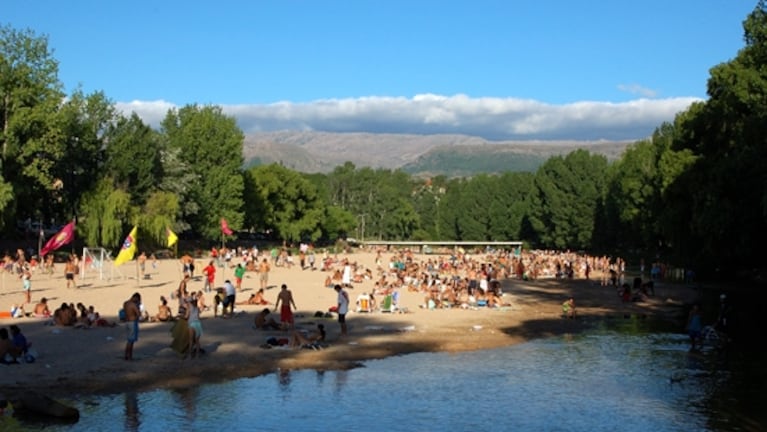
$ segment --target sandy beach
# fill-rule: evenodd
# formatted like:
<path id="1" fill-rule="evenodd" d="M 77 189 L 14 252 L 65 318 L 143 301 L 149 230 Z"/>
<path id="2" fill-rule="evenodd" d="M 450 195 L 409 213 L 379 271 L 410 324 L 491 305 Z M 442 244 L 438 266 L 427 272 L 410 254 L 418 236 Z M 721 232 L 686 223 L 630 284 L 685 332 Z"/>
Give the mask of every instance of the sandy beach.
<path id="1" fill-rule="evenodd" d="M 204 333 L 201 342 L 206 353 L 200 357 L 184 359 L 170 348 L 172 323 L 146 322 L 140 324 L 140 337 L 134 349 L 135 361 L 123 360 L 126 332 L 124 325 L 83 329 L 45 325 L 45 318 L 0 318 L 0 328 L 18 324 L 38 355 L 34 364 L 0 365 L 0 385 L 8 394 L 19 388 L 39 390 L 54 396 L 69 396 L 87 393 L 105 393 L 171 387 L 185 387 L 242 377 L 250 377 L 285 369 L 333 369 L 354 367 L 365 360 L 415 352 L 452 352 L 500 347 L 549 336 L 581 332 L 600 319 L 655 316 L 670 320 L 682 312 L 682 305 L 694 301 L 696 294 L 693 289 L 675 284 L 656 284 L 656 296 L 644 303 L 622 303 L 613 287 L 600 286 L 597 281 L 544 279 L 528 282 L 511 279 L 502 281 L 503 299 L 510 306 L 494 309 L 422 309 L 423 294 L 401 290 L 400 305 L 408 313 L 348 313 L 349 336 L 339 338 L 340 328 L 335 318 L 315 317 L 317 311 L 325 312 L 336 303 L 336 291 L 323 287 L 327 272 L 272 266 L 266 298 L 274 304 L 281 284 L 287 284 L 293 293 L 297 307 L 296 326 L 310 330 L 318 323 L 324 323 L 328 331 L 327 347 L 319 351 L 281 347 L 266 349 L 261 347 L 269 337 L 288 337 L 286 332 L 253 329 L 254 316 L 265 306 L 239 305 L 237 315 L 230 319 L 214 318 L 212 311 L 204 312 L 202 318 Z M 32 304 L 27 307 L 28 313 L 42 297 L 47 297 L 52 313 L 62 302 L 92 304 L 104 319 L 115 322 L 121 305 L 135 292 L 140 292 L 144 306 L 152 316 L 156 313 L 162 295 L 166 296 L 175 312 L 176 302 L 169 298 L 181 279 L 181 266 L 177 260 L 158 260 L 155 266 L 147 262 L 148 279 L 139 279 L 135 261 L 124 264 L 115 271 L 104 269 L 103 280 L 97 271 L 88 268 L 84 278 L 77 277 L 78 289 L 66 288 L 62 264 L 57 264 L 55 275 L 35 274 L 32 280 Z M 6 310 L 23 301 L 22 282 L 9 274 L 3 274 L 0 308 Z M 256 292 L 259 282 L 258 273 L 246 272 L 237 301 L 243 301 Z M 375 254 L 370 251 L 339 255 L 375 271 Z M 574 296 L 578 310 L 578 320 L 563 319 L 561 305 L 570 295 Z M 374 280 L 365 280 L 348 290 L 353 305 L 358 294 L 372 291 Z M 221 286 L 225 279 L 233 279 L 233 269 L 218 268 L 216 285 Z M 189 283 L 192 290 L 203 290 L 202 277 Z M 207 263 L 208 258 L 199 258 L 196 273 Z M 415 255 L 416 260 L 427 259 L 430 255 Z M 393 253 L 386 252 L 384 258 L 386 263 Z M 207 302 L 212 305 L 212 295 L 208 295 Z"/>

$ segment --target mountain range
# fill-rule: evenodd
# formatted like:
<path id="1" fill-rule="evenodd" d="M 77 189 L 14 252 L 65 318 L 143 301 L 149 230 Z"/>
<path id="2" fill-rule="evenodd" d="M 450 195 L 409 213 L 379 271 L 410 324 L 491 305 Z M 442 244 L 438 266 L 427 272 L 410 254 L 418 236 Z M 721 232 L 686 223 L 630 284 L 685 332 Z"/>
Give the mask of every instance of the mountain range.
<path id="1" fill-rule="evenodd" d="M 507 171 L 533 172 L 551 156 L 564 155 L 578 149 L 585 149 L 592 153 L 605 155 L 610 161 L 618 159 L 627 147 L 636 141 L 490 141 L 477 137 L 461 135 L 433 135 L 319 132 L 309 131 L 279 131 L 246 134 L 243 151 L 246 167 L 264 164 L 277 163 L 296 171 L 307 173 L 326 173 L 347 162 L 353 163 L 357 168 L 366 167 L 402 170 L 416 176 L 445 175 L 449 177 L 468 176 L 479 173 L 497 173 Z"/>

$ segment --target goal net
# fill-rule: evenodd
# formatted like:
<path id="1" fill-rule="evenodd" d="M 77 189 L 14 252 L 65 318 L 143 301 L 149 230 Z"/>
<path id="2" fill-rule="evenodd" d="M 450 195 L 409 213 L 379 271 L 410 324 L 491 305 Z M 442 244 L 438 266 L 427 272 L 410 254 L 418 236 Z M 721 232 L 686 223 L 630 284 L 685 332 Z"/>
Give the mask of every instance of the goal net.
<path id="1" fill-rule="evenodd" d="M 103 248 L 92 248 L 84 247 L 82 257 L 80 279 L 84 280 L 88 277 L 97 278 L 100 280 L 105 280 L 124 279 L 124 276 L 114 264 L 110 252 Z"/>

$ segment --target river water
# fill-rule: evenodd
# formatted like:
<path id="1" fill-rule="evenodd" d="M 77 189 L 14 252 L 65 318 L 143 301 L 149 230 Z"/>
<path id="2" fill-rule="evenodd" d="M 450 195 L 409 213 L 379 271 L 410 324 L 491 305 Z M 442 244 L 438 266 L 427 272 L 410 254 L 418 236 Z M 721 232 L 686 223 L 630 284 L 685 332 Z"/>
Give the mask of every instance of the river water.
<path id="1" fill-rule="evenodd" d="M 67 401 L 81 410 L 81 420 L 73 425 L 38 423 L 0 424 L 0 429 L 60 431 L 100 430 L 123 431 L 279 431 L 290 430 L 315 431 L 358 430 L 383 431 L 459 431 L 482 430 L 545 431 L 735 431 L 767 430 L 767 403 L 763 362 L 722 356 L 713 350 L 690 354 L 684 334 L 622 332 L 603 330 L 580 335 L 552 338 L 499 349 L 454 354 L 422 353 L 365 362 L 363 367 L 345 371 L 291 371 L 180 390 L 165 390 L 78 398 Z"/>

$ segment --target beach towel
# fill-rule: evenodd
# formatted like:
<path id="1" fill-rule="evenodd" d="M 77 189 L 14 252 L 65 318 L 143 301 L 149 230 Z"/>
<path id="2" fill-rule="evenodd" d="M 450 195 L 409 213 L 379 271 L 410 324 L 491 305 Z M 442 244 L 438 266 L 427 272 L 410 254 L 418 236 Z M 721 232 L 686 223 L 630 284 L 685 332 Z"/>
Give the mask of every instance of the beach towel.
<path id="1" fill-rule="evenodd" d="M 179 319 L 174 322 L 172 329 L 171 327 L 172 339 L 171 348 L 180 354 L 186 354 L 188 350 L 191 341 L 190 340 L 188 321 L 184 319 Z"/>

